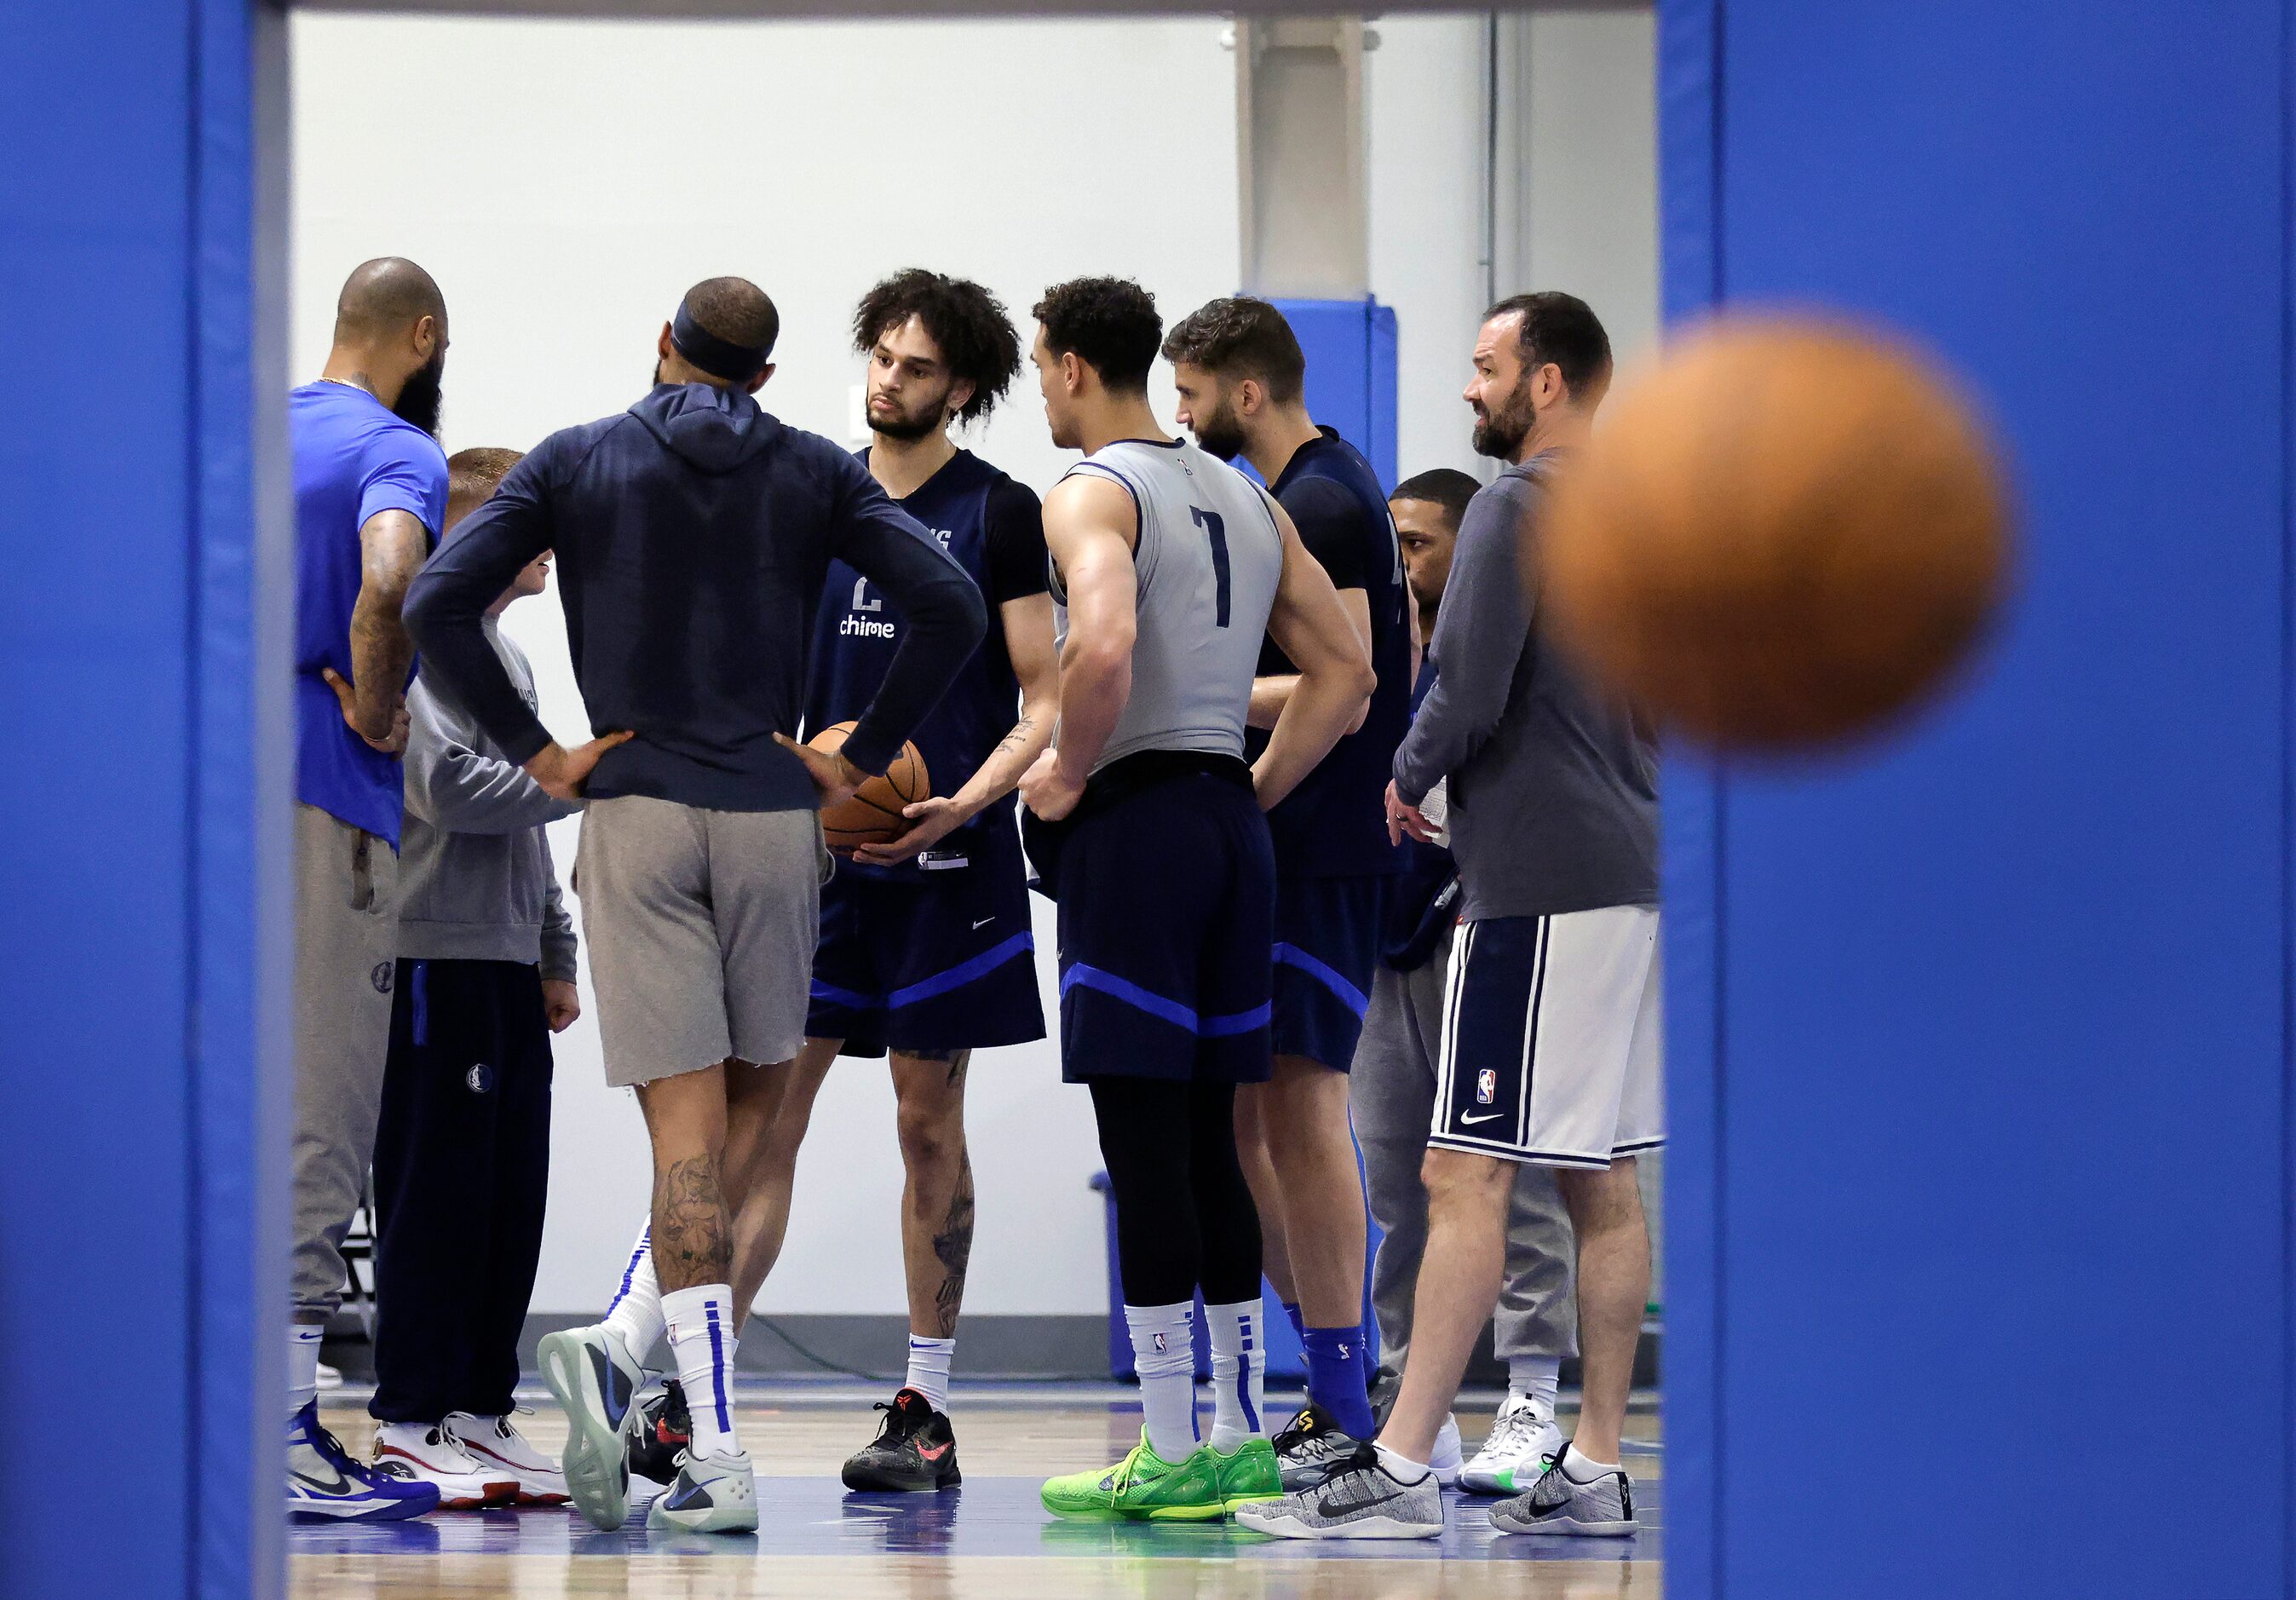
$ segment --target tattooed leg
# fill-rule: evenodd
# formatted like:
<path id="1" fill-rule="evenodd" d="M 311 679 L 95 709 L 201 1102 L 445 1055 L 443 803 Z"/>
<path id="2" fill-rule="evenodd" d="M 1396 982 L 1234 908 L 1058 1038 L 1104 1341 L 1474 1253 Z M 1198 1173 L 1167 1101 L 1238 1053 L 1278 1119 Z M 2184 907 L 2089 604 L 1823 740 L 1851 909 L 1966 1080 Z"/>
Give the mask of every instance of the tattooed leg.
<path id="1" fill-rule="evenodd" d="M 726 1127 L 726 1077 L 722 1065 L 640 1086 L 639 1096 L 653 1145 L 655 1177 L 652 1202 L 652 1251 L 657 1276 L 664 1292 L 730 1281 L 729 1225 L 722 1186 L 722 1168 Z"/>
<path id="2" fill-rule="evenodd" d="M 952 1338 L 961 1307 L 974 1230 L 974 1188 L 964 1130 L 963 1097 L 970 1051 L 895 1053 L 891 1061 L 906 1176 L 902 1224 L 912 1333 L 919 1337 Z"/>

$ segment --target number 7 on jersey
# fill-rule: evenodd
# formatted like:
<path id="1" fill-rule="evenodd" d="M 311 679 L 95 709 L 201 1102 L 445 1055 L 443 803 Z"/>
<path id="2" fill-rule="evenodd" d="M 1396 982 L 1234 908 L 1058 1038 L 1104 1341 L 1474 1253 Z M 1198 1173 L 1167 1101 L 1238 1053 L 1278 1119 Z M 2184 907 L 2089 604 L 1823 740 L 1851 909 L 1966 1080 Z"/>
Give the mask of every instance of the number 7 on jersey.
<path id="1" fill-rule="evenodd" d="M 1225 533 L 1224 520 L 1219 514 L 1192 505 L 1190 509 L 1196 523 L 1207 529 L 1211 546 L 1216 579 L 1217 603 L 1216 627 L 1226 628 L 1230 625 L 1231 589 L 1229 553 Z"/>

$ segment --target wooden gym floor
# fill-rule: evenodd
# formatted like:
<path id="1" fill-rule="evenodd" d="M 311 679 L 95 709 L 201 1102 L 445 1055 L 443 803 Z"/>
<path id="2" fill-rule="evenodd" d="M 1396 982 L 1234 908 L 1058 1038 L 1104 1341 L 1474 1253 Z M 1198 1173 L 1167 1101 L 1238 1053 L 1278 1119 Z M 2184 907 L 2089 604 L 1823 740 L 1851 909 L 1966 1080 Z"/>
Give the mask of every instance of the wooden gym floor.
<path id="1" fill-rule="evenodd" d="M 1037 1491 L 1044 1476 L 1116 1461 L 1139 1435 L 1135 1392 L 1117 1386 L 960 1385 L 954 1405 L 964 1486 L 931 1497 L 849 1495 L 836 1476 L 841 1460 L 874 1432 L 876 1391 L 783 1382 L 742 1389 L 738 1427 L 759 1472 L 760 1530 L 755 1537 L 649 1536 L 638 1514 L 623 1531 L 601 1534 L 567 1510 L 452 1514 L 372 1528 L 291 1525 L 289 1536 L 292 1594 L 336 1600 L 361 1597 L 601 1596 L 699 1600 L 821 1596 L 840 1600 L 1205 1600 L 1233 1596 L 1254 1600 L 1527 1597 L 1530 1600 L 1659 1600 L 1663 1484 L 1658 1420 L 1638 1406 L 1626 1456 L 1646 1530 L 1628 1541 L 1537 1539 L 1492 1534 L 1480 1497 L 1452 1496 L 1440 1541 L 1307 1543 L 1264 1538 L 1228 1525 L 1062 1524 L 1042 1511 Z M 325 1422 L 363 1456 L 372 1436 L 360 1393 L 326 1396 Z M 521 1424 L 538 1447 L 556 1453 L 564 1427 L 546 1393 Z M 1490 1421 L 1488 1395 L 1461 1408 L 1470 1452 Z M 1270 1395 L 1271 1411 L 1293 1399 Z"/>

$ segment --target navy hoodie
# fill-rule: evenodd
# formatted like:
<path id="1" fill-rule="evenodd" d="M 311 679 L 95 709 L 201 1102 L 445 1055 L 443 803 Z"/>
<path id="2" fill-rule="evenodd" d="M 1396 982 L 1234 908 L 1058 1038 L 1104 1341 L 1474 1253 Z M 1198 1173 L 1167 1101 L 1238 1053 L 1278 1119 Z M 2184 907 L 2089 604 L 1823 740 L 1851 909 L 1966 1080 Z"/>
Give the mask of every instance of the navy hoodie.
<path id="1" fill-rule="evenodd" d="M 917 522 L 894 505 L 855 457 L 826 439 L 783 425 L 744 393 L 704 384 L 659 386 L 626 413 L 551 435 L 509 472 L 497 493 L 456 529 L 413 583 L 403 612 L 429 680 L 460 702 L 513 763 L 528 761 L 551 742 L 484 636 L 483 613 L 527 562 L 554 550 L 574 666 L 593 728 L 636 734 L 601 760 L 586 787 L 593 798 L 643 794 L 712 810 L 812 809 L 818 796 L 800 761 L 772 741 L 800 727 L 814 616 L 830 562 L 840 558 L 882 589 L 908 623 L 900 648 L 844 751 L 864 771 L 882 772 L 981 640 L 987 611 L 975 584 Z"/>

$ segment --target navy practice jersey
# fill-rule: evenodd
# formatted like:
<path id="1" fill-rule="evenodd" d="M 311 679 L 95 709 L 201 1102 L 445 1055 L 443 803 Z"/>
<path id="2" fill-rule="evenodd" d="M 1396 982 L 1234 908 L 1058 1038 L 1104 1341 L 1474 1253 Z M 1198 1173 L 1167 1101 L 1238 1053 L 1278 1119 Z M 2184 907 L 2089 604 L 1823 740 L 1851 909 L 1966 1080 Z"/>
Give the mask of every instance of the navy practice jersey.
<path id="1" fill-rule="evenodd" d="M 898 506 L 923 525 L 975 581 L 988 603 L 991 619 L 981 646 L 957 674 L 946 695 L 914 736 L 936 795 L 952 794 L 964 784 L 1012 729 L 1018 717 L 1019 690 L 998 611 L 1004 602 L 1047 592 L 1047 555 L 1037 496 L 966 450 L 962 449 Z M 807 734 L 861 715 L 882 680 L 901 637 L 902 619 L 877 588 L 840 561 L 830 563 L 816 621 L 806 718 Z M 889 876 L 912 876 L 964 866 L 977 854 L 1019 860 L 1013 800 L 1007 796 L 909 862 L 890 868 L 841 861 L 839 869 Z"/>
<path id="2" fill-rule="evenodd" d="M 1273 487 L 1275 496 L 1292 520 L 1308 551 L 1325 568 L 1336 589 L 1364 589 L 1369 603 L 1373 666 L 1379 679 L 1361 728 L 1342 737 L 1325 758 L 1269 816 L 1280 878 L 1391 873 L 1401 870 L 1406 854 L 1388 840 L 1383 797 L 1394 754 L 1408 726 L 1411 702 L 1409 605 L 1395 528 L 1374 472 L 1364 457 L 1328 425 L 1319 439 L 1299 448 Z M 1261 676 L 1288 675 L 1298 670 L 1270 639 L 1265 643 L 1258 669 Z M 1250 732 L 1247 754 L 1255 759 L 1268 741 L 1266 731 Z"/>

